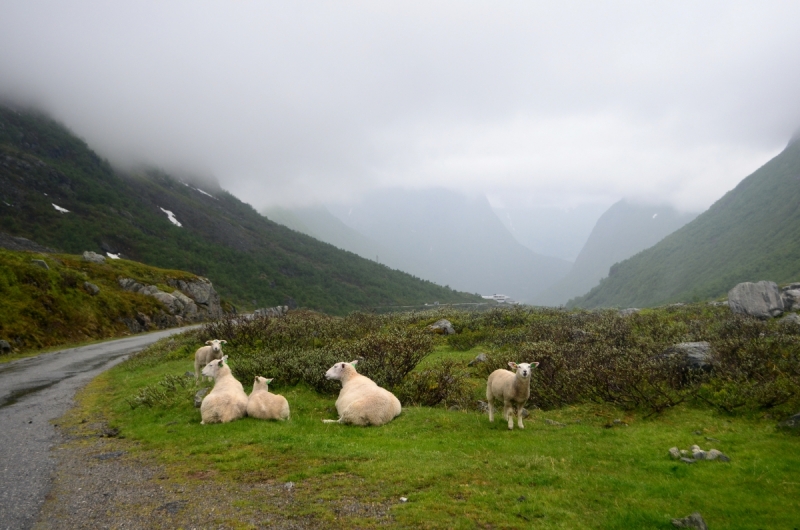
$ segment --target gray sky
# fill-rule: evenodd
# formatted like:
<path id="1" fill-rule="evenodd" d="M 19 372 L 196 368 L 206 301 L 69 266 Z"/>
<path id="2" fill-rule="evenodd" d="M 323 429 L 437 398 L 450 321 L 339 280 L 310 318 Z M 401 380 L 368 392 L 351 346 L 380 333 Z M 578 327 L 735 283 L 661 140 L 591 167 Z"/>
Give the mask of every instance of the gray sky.
<path id="1" fill-rule="evenodd" d="M 164 168 L 215 175 L 228 190 L 257 207 L 347 200 L 375 186 L 444 187 L 487 195 L 495 206 L 548 204 L 570 208 L 622 198 L 671 204 L 689 210 L 703 209 L 782 149 L 800 125 L 800 2 L 563 2 L 412 2 L 196 2 L 115 2 L 4 0 L 0 6 L 0 93 L 42 106 L 115 164 L 150 163 Z"/>

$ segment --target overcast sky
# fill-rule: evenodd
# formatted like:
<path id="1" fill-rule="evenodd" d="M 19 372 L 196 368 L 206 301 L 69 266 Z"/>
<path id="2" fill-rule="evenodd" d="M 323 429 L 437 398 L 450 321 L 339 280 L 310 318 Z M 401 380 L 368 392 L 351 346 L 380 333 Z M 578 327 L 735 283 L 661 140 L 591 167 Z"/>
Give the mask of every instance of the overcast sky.
<path id="1" fill-rule="evenodd" d="M 0 4 L 0 94 L 43 107 L 115 164 L 145 163 L 217 177 L 225 188 L 258 208 L 278 204 L 286 206 L 349 199 L 375 186 L 444 187 L 488 195 L 495 206 L 516 203 L 573 206 L 622 198 L 669 203 L 685 210 L 703 209 L 780 151 L 800 125 L 800 2 L 669 1 L 665 2 L 481 2 L 457 1 L 273 2 L 63 1 L 3 0 Z"/>

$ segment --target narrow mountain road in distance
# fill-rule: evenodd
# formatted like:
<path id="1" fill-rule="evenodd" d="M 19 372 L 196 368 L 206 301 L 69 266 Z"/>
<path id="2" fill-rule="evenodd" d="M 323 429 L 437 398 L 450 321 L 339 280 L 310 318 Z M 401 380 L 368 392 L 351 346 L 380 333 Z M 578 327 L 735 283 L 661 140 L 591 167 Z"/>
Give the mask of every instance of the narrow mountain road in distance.
<path id="1" fill-rule="evenodd" d="M 34 524 L 50 487 L 55 463 L 51 450 L 58 441 L 58 436 L 52 420 L 60 417 L 69 409 L 76 391 L 100 373 L 162 338 L 197 327 L 189 326 L 53 352 L 0 365 L 0 529 L 28 529 Z"/>

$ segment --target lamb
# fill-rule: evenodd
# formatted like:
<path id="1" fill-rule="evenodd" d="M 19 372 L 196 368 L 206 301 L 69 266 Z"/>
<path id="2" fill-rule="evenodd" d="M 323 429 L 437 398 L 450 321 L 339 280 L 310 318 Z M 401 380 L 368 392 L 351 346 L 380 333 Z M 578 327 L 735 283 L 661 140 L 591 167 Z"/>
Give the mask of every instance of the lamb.
<path id="1" fill-rule="evenodd" d="M 538 362 L 517 364 L 509 361 L 508 366 L 515 372 L 503 369 L 496 370 L 488 376 L 486 395 L 488 404 L 489 418 L 490 422 L 494 421 L 493 404 L 494 398 L 502 398 L 504 402 L 504 416 L 507 420 L 509 430 L 513 430 L 513 414 L 517 415 L 519 428 L 524 429 L 523 421 L 521 412 L 530 395 L 530 380 L 532 369 L 538 366 Z"/>
<path id="2" fill-rule="evenodd" d="M 328 379 L 338 380 L 342 382 L 342 388 L 336 403 L 336 409 L 340 416 L 338 420 L 322 420 L 326 423 L 342 423 L 363 426 L 371 425 L 378 426 L 388 423 L 401 413 L 401 405 L 398 399 L 389 391 L 380 387 L 368 377 L 358 374 L 355 367 L 357 360 L 350 363 L 343 362 L 337 363 L 328 370 L 324 376 Z"/>
<path id="3" fill-rule="evenodd" d="M 227 363 L 227 355 L 208 363 L 202 371 L 202 375 L 213 378 L 215 382 L 211 392 L 203 399 L 200 409 L 202 419 L 201 424 L 216 423 L 224 423 L 243 418 L 246 414 L 248 402 L 248 397 L 239 381 L 234 378 Z"/>
<path id="4" fill-rule="evenodd" d="M 267 379 L 263 377 L 257 376 L 254 381 L 253 389 L 248 400 L 246 410 L 248 416 L 256 418 L 268 420 L 272 419 L 277 420 L 284 420 L 289 419 L 290 411 L 288 402 L 283 396 L 270 393 L 268 389 L 268 384 L 274 379 Z"/>
<path id="5" fill-rule="evenodd" d="M 215 339 L 206 341 L 206 346 L 200 347 L 196 352 L 194 365 L 195 371 L 196 383 L 199 382 L 201 369 L 213 360 L 223 358 L 222 345 L 228 343 L 224 340 Z"/>

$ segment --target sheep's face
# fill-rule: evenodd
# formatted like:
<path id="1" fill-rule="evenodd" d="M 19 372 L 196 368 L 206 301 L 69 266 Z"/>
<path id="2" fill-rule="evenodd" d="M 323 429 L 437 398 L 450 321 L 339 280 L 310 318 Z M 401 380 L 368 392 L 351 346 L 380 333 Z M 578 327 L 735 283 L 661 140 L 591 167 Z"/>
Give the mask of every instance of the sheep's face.
<path id="1" fill-rule="evenodd" d="M 204 367 L 202 371 L 202 375 L 207 377 L 211 377 L 215 379 L 220 369 L 223 365 L 223 359 L 215 360 L 210 362 Z"/>
<path id="2" fill-rule="evenodd" d="M 532 363 L 523 363 L 517 364 L 513 362 L 509 362 L 508 364 L 511 369 L 515 371 L 517 376 L 526 379 L 530 378 L 531 374 L 533 368 L 537 367 L 539 364 L 538 362 Z"/>
<path id="3" fill-rule="evenodd" d="M 221 352 L 221 345 L 223 344 L 227 344 L 225 340 L 212 339 L 214 340 L 208 340 L 205 344 L 211 346 L 212 350 L 215 354 Z"/>
<path id="4" fill-rule="evenodd" d="M 335 364 L 327 371 L 325 375 L 326 379 L 331 380 L 341 380 L 344 374 L 348 370 L 347 366 L 355 366 L 357 361 L 350 362 L 352 363 L 340 362 Z"/>

